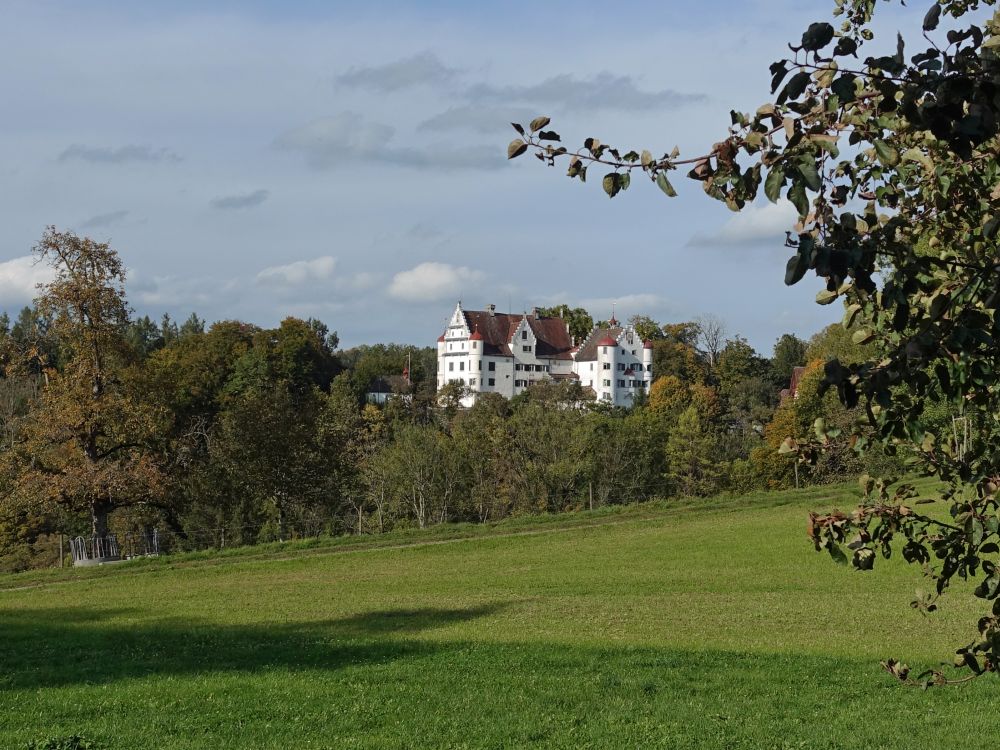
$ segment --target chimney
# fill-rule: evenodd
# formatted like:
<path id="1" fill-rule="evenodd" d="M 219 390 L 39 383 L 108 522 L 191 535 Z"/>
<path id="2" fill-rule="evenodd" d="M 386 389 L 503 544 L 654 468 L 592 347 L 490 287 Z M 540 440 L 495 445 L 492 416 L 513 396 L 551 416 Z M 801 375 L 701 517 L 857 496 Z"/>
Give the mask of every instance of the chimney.
<path id="1" fill-rule="evenodd" d="M 495 315 L 495 306 L 494 304 L 491 304 L 487 305 L 487 311 L 490 317 L 496 316 Z"/>
<path id="2" fill-rule="evenodd" d="M 534 306 L 531 311 L 531 316 L 536 318 L 536 320 L 539 316 L 539 312 L 538 307 Z"/>

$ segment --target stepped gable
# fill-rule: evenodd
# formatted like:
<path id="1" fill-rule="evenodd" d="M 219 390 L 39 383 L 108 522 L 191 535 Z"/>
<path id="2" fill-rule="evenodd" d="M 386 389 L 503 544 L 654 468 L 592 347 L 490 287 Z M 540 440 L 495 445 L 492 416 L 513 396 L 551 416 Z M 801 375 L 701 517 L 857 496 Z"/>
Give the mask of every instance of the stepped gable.
<path id="1" fill-rule="evenodd" d="M 594 328 L 581 345 L 576 355 L 576 361 L 593 361 L 597 360 L 598 349 L 603 343 L 604 339 L 609 338 L 615 341 L 617 347 L 619 337 L 623 332 L 624 329 L 618 326 L 604 328 Z"/>
<path id="2" fill-rule="evenodd" d="M 517 315 L 464 310 L 465 320 L 470 330 L 478 331 L 484 342 L 483 352 L 487 356 L 512 356 L 509 344 L 522 320 L 527 319 L 528 324 L 536 338 L 536 356 L 543 358 L 558 359 L 571 359 L 572 341 L 566 327 L 566 321 L 560 318 L 537 318 L 532 315 Z"/>

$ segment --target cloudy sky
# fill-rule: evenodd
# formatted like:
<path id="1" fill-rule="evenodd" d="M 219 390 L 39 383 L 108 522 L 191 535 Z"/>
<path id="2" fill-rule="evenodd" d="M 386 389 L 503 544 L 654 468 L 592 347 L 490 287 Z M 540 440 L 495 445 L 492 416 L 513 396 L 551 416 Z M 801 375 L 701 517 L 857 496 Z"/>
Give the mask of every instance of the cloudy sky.
<path id="1" fill-rule="evenodd" d="M 503 311 L 566 301 L 606 318 L 614 301 L 620 317 L 640 312 L 668 322 L 714 313 L 765 353 L 786 330 L 808 336 L 840 314 L 813 304 L 816 282 L 784 288 L 784 231 L 793 219 L 787 206 L 758 205 L 738 216 L 705 197 L 697 184 L 676 180 L 681 197 L 668 201 L 654 185 L 636 179 L 627 194 L 610 202 L 595 179 L 583 185 L 527 157 L 507 163 L 508 122 L 546 113 L 569 146 L 591 135 L 617 145 L 695 155 L 724 136 L 730 108 L 753 109 L 768 97 L 768 66 L 811 21 L 823 19 L 832 3 L 773 0 L 671 0 L 667 2 L 379 2 L 177 1 L 173 2 L 6 0 L 0 4 L 0 78 L 4 115 L 0 120 L 0 308 L 16 313 L 45 275 L 27 256 L 48 224 L 111 242 L 129 265 L 129 299 L 139 314 L 239 318 L 269 327 L 287 315 L 318 317 L 340 333 L 344 345 L 383 341 L 432 344 L 458 298 L 472 309 L 494 302 Z M 885 23 L 904 29 L 923 12 L 892 9 Z"/>

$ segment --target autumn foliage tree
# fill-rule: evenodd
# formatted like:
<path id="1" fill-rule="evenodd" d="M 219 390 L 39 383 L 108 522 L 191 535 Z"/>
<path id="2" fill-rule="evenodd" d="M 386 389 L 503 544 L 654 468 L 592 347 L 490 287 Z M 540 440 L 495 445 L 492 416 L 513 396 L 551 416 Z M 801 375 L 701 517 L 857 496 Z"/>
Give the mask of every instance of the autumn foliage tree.
<path id="1" fill-rule="evenodd" d="M 164 495 L 164 479 L 151 449 L 163 415 L 138 394 L 130 371 L 135 355 L 124 335 L 130 314 L 124 291 L 125 270 L 119 255 L 107 245 L 49 228 L 33 251 L 37 261 L 50 265 L 55 275 L 52 281 L 40 288 L 37 309 L 51 320 L 47 335 L 58 344 L 61 363 L 57 369 L 37 346 L 25 345 L 5 352 L 6 371 L 11 374 L 40 371 L 43 380 L 30 412 L 19 420 L 13 449 L 3 454 L 4 470 L 14 479 L 8 501 L 45 513 L 52 505 L 89 513 L 92 534 L 102 536 L 108 533 L 108 515 L 116 508 L 160 501 Z"/>
<path id="2" fill-rule="evenodd" d="M 811 270 L 821 281 L 818 304 L 842 302 L 854 344 L 870 344 L 876 356 L 859 362 L 826 361 L 823 381 L 848 408 L 862 407 L 869 429 L 834 438 L 818 425 L 815 436 L 792 445 L 802 462 L 813 463 L 830 440 L 847 439 L 856 450 L 871 444 L 913 458 L 915 467 L 946 482 L 947 514 L 923 514 L 914 509 L 915 488 L 865 479 L 866 501 L 852 513 L 814 514 L 810 532 L 816 547 L 860 570 L 871 570 L 878 555 L 889 556 L 894 545 L 931 580 L 933 592 L 913 604 L 928 612 L 956 577 L 980 579 L 975 595 L 990 602 L 971 644 L 958 650 L 955 664 L 975 674 L 1000 671 L 1000 456 L 994 448 L 1000 440 L 1000 315 L 1000 267 L 997 263 L 1000 228 L 1000 14 L 991 10 L 995 0 L 936 0 L 907 40 L 900 34 L 879 48 L 873 24 L 878 0 L 835 0 L 832 20 L 812 22 L 786 56 L 770 65 L 772 99 L 748 114 L 733 110 L 724 137 L 698 156 L 682 156 L 676 149 L 658 156 L 647 150 L 619 149 L 592 137 L 571 153 L 543 116 L 522 127 L 507 149 L 511 159 L 530 150 L 547 165 L 563 159 L 570 177 L 585 180 L 591 168 L 604 169 L 600 185 L 611 198 L 628 189 L 633 175 L 645 176 L 671 197 L 677 194 L 672 179 L 680 168 L 710 196 L 739 212 L 763 193 L 772 202 L 787 198 L 799 215 L 787 242 L 793 253 L 785 268 L 785 283 L 796 284 Z M 973 428 L 967 446 L 929 429 L 928 412 L 941 402 L 953 406 Z M 904 664 L 889 660 L 885 668 L 902 681 L 930 685 L 949 681 L 943 670 L 930 670 L 914 679 Z"/>

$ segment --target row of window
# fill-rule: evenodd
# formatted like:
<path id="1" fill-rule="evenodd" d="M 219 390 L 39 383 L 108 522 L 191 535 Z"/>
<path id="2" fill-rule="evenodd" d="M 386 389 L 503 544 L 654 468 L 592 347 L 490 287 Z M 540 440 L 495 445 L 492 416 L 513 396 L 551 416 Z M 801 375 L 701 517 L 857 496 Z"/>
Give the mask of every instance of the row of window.
<path id="1" fill-rule="evenodd" d="M 548 365 L 536 365 L 515 363 L 515 371 L 522 371 L 549 372 L 550 368 Z"/>
<path id="2" fill-rule="evenodd" d="M 641 380 L 631 379 L 633 380 L 617 379 L 617 388 L 623 388 L 627 387 L 632 388 L 644 388 L 646 384 Z M 601 381 L 604 388 L 611 388 L 611 379 L 604 379 Z M 582 385 L 588 386 L 592 386 L 592 381 L 588 381 Z"/>
<path id="3" fill-rule="evenodd" d="M 644 371 L 644 366 L 638 363 L 630 365 L 623 363 L 618 363 L 617 368 L 619 371 L 623 371 L 629 368 L 639 372 Z M 602 365 L 602 369 L 607 370 L 611 369 L 611 362 L 604 362 Z M 645 371 L 652 372 L 652 364 L 645 365 Z M 589 370 L 595 370 L 595 363 L 591 362 Z"/>
<path id="4" fill-rule="evenodd" d="M 489 378 L 484 381 L 484 383 L 490 386 L 495 386 L 495 378 Z M 456 383 L 465 384 L 466 382 L 464 378 L 455 378 L 457 379 L 452 379 L 448 382 L 454 382 Z M 476 378 L 470 378 L 467 385 L 474 386 L 478 383 Z"/>

